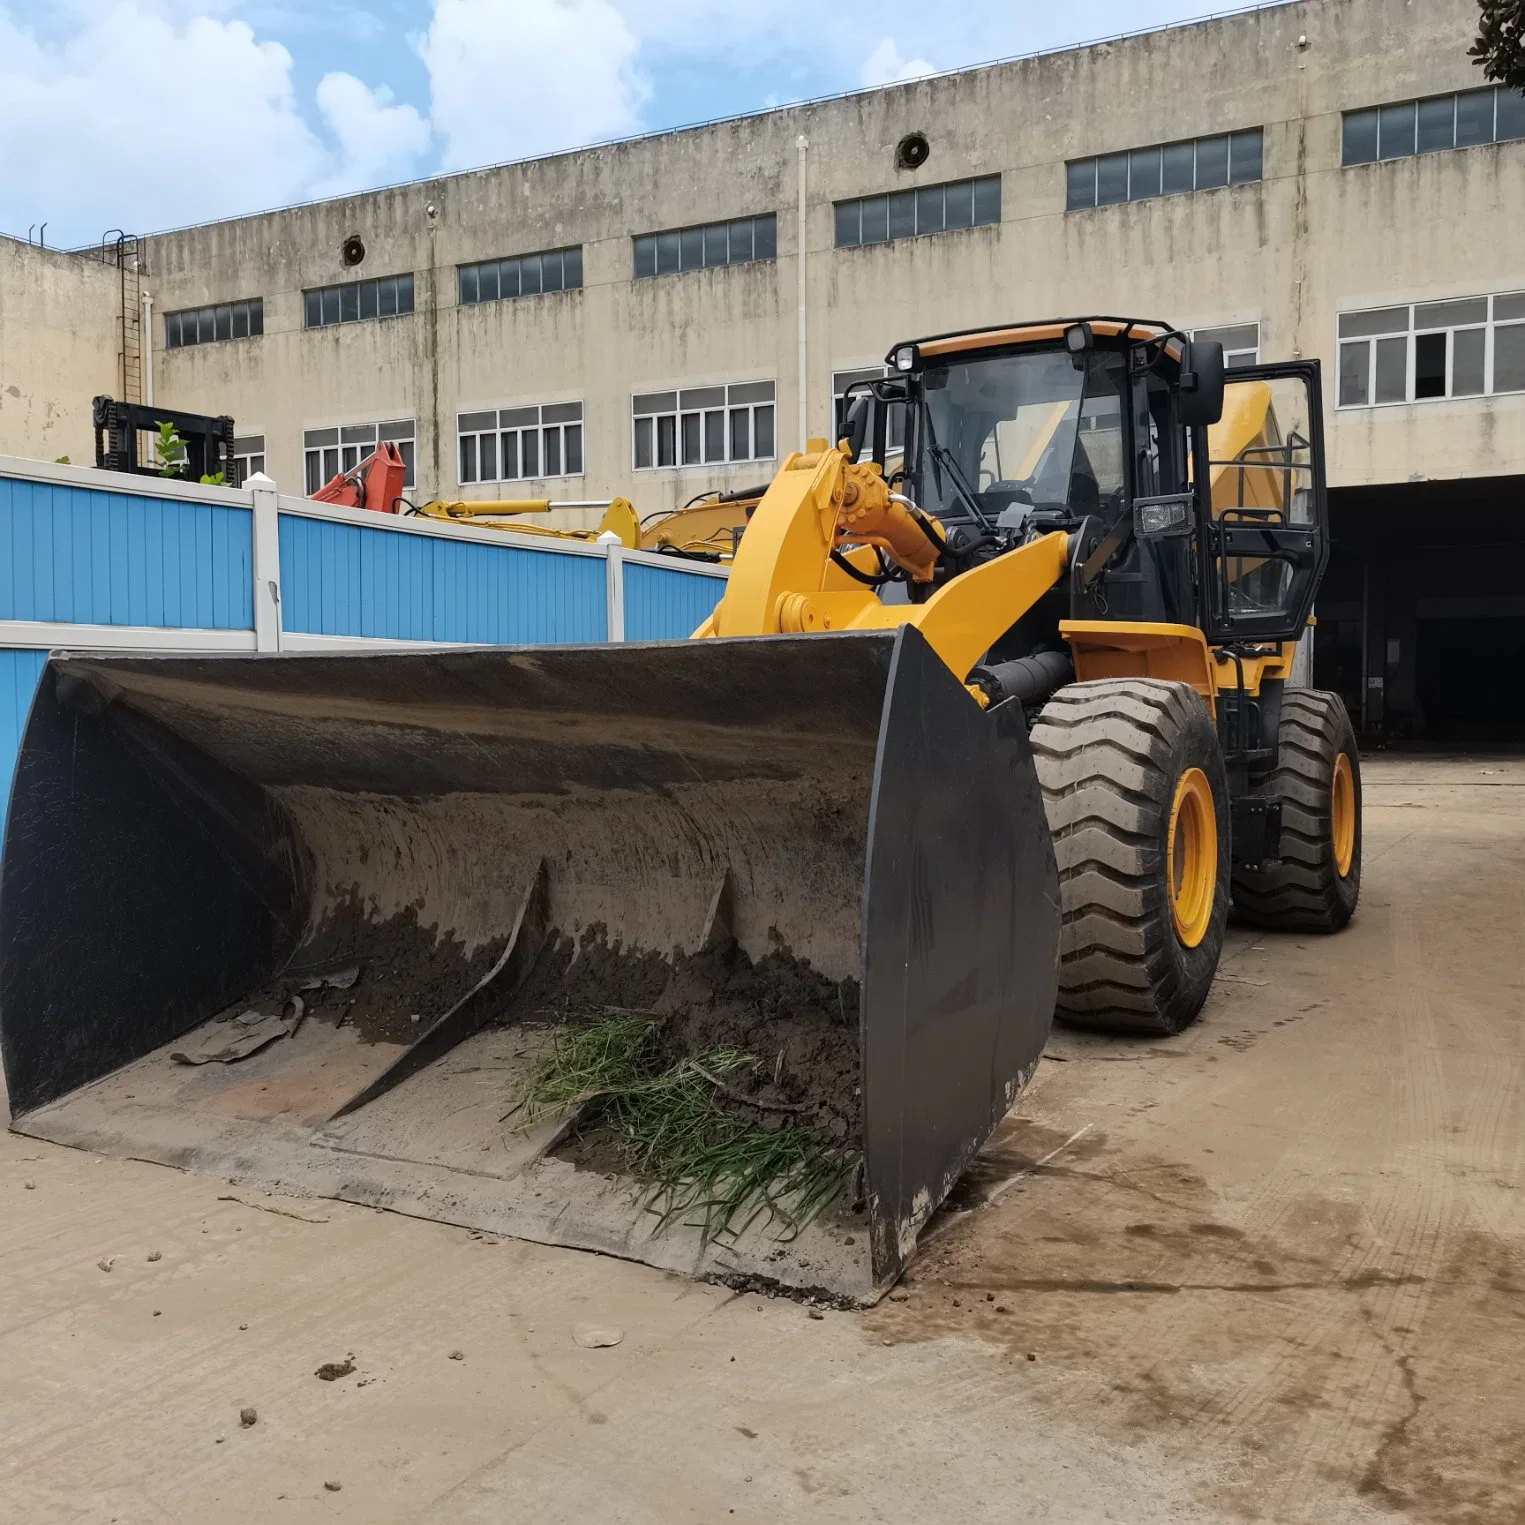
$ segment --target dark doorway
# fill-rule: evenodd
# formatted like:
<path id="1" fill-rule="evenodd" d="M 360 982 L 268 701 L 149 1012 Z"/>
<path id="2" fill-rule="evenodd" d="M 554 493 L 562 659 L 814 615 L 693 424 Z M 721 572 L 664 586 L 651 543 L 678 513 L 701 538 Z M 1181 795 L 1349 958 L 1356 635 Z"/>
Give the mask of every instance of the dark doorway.
<path id="1" fill-rule="evenodd" d="M 1525 477 L 1416 482 L 1330 489 L 1331 541 L 1329 568 L 1318 600 L 1313 682 L 1340 693 L 1358 727 L 1371 740 L 1525 741 L 1525 595 L 1519 573 L 1525 562 Z"/>
<path id="2" fill-rule="evenodd" d="M 1417 685 L 1426 738 L 1448 741 L 1525 741 L 1525 706 L 1522 702 L 1522 676 L 1525 669 L 1525 616 L 1422 619 L 1417 629 Z"/>

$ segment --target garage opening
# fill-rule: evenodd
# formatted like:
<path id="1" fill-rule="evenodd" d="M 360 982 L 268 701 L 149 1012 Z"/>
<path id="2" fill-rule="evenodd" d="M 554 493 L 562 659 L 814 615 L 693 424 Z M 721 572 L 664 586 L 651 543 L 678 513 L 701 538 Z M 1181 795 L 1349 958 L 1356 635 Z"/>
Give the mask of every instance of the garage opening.
<path id="1" fill-rule="evenodd" d="M 1468 618 L 1419 619 L 1417 637 L 1417 687 L 1426 738 L 1440 741 L 1525 742 L 1525 678 L 1525 617 L 1485 616 Z"/>

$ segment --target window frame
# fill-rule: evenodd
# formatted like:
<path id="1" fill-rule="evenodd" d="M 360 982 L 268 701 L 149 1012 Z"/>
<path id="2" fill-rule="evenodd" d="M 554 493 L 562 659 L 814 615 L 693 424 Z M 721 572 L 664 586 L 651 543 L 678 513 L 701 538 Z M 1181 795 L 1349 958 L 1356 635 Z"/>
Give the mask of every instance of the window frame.
<path id="1" fill-rule="evenodd" d="M 1525 105 L 1514 109 L 1520 111 L 1519 131 L 1500 136 L 1500 121 L 1509 87 L 1500 85 L 1478 87 L 1361 107 L 1342 112 L 1340 168 L 1354 168 L 1368 165 L 1390 163 L 1437 153 L 1525 141 Z M 1489 137 L 1460 143 L 1464 101 L 1481 102 L 1483 97 L 1490 97 L 1488 117 L 1491 124 Z M 1420 140 L 1426 107 L 1434 108 L 1447 101 L 1450 105 L 1451 128 L 1449 141 L 1422 147 Z M 1384 119 L 1398 120 L 1398 113 L 1410 112 L 1413 130 L 1404 129 L 1409 144 L 1389 153 L 1384 150 Z M 1371 129 L 1371 154 L 1358 149 L 1352 157 L 1352 141 L 1356 129 Z"/>
<path id="2" fill-rule="evenodd" d="M 1265 178 L 1265 127 L 1259 125 L 1086 156 L 1066 161 L 1066 214 L 1214 190 L 1261 183 Z M 1165 185 L 1170 167 L 1167 156 L 1191 149 L 1192 185 Z M 1221 143 L 1223 152 L 1223 178 L 1203 182 L 1202 147 L 1215 148 Z M 1121 171 L 1123 194 L 1102 197 L 1103 164 L 1111 175 Z M 1133 177 L 1136 164 L 1144 166 L 1145 191 L 1135 195 Z M 1083 190 L 1087 167 L 1090 173 L 1090 199 L 1077 198 L 1077 191 Z M 1254 173 L 1237 173 L 1241 158 L 1254 165 Z"/>
<path id="3" fill-rule="evenodd" d="M 1225 367 L 1230 370 L 1243 367 L 1259 365 L 1263 344 L 1263 326 L 1259 318 L 1198 325 L 1189 330 L 1189 336 L 1194 340 L 1201 339 L 1220 342 L 1242 330 L 1255 329 L 1255 346 L 1236 345 L 1232 348 L 1225 342 Z"/>
<path id="4" fill-rule="evenodd" d="M 195 347 L 211 343 L 233 342 L 264 336 L 263 296 L 164 312 L 164 347 L 166 351 Z M 186 319 L 193 319 L 197 337 L 187 340 L 184 336 Z M 210 327 L 210 331 L 202 338 L 203 325 Z M 224 326 L 224 318 L 228 332 L 224 334 L 217 331 Z M 240 317 L 245 332 L 238 333 Z"/>
<path id="5" fill-rule="evenodd" d="M 1497 336 L 1501 330 L 1525 329 L 1525 291 L 1451 297 L 1431 297 L 1421 301 L 1397 302 L 1384 307 L 1348 309 L 1335 313 L 1335 412 L 1340 412 L 1525 395 L 1525 374 L 1521 386 L 1499 390 L 1496 369 Z M 1445 392 L 1417 396 L 1419 340 L 1440 335 L 1445 337 Z M 1378 342 L 1404 341 L 1404 397 L 1377 399 Z M 1482 384 L 1479 390 L 1456 391 L 1458 350 L 1457 334 L 1483 333 Z M 1419 317 L 1421 310 L 1479 302 L 1485 305 L 1482 320 L 1444 322 Z M 1365 362 L 1362 399 L 1345 401 L 1347 354 L 1364 345 Z M 1402 328 L 1394 325 L 1366 333 L 1344 333 L 1345 319 L 1375 318 L 1388 312 L 1405 314 Z M 1519 303 L 1518 315 L 1500 315 L 1500 302 Z"/>
<path id="6" fill-rule="evenodd" d="M 579 244 L 477 261 L 464 262 L 457 265 L 457 306 L 483 306 L 495 301 L 519 300 L 529 296 L 554 295 L 583 289 L 585 249 Z M 559 284 L 549 288 L 544 285 L 545 262 L 551 255 L 559 258 Z M 466 295 L 468 284 L 474 293 L 480 291 L 482 273 L 491 269 L 496 290 L 492 296 Z M 537 274 L 538 288 L 530 292 L 524 289 L 524 275 L 529 261 L 534 261 Z M 509 268 L 513 270 L 515 291 L 505 293 L 503 277 Z M 569 279 L 569 266 L 575 266 L 575 280 Z"/>
<path id="7" fill-rule="evenodd" d="M 1004 219 L 1004 185 L 1002 173 L 998 172 L 842 199 L 833 203 L 834 249 L 865 248 L 944 233 L 961 233 L 984 227 L 999 227 Z M 962 193 L 968 187 L 970 221 L 947 223 L 948 192 Z M 876 236 L 882 209 L 885 237 L 863 237 L 865 208 L 874 219 Z M 936 226 L 920 227 L 923 204 L 929 208 L 928 219 L 934 200 L 937 205 Z M 857 228 L 857 239 L 843 241 L 844 228 L 850 224 Z M 995 215 L 980 216 L 982 186 L 987 198 L 986 211 Z M 991 186 L 995 188 L 993 209 L 988 203 Z"/>
<path id="8" fill-rule="evenodd" d="M 265 471 L 268 455 L 266 434 L 252 434 L 234 438 L 230 457 L 233 476 L 230 485 L 241 489 L 250 475 Z M 258 450 L 240 447 L 253 447 L 257 442 Z"/>
<path id="9" fill-rule="evenodd" d="M 341 471 L 349 471 L 383 442 L 398 444 L 405 463 L 404 490 L 416 488 L 417 442 L 417 418 L 396 418 L 381 421 L 321 426 L 303 429 L 303 466 L 305 495 L 310 497 Z M 316 477 L 313 470 L 314 460 L 319 467 Z M 314 436 L 326 437 L 315 441 Z"/>
<path id="10" fill-rule="evenodd" d="M 710 222 L 631 235 L 632 280 L 656 279 L 666 275 L 690 274 L 707 269 L 725 269 L 773 261 L 777 259 L 777 212 L 763 212 L 720 219 Z M 730 258 L 733 230 L 748 226 L 748 246 L 751 252 L 741 259 Z M 725 237 L 727 258 L 723 261 L 708 261 L 707 252 L 723 230 Z M 685 259 L 685 250 L 698 249 L 698 262 Z M 766 227 L 766 235 L 759 242 L 758 231 Z M 757 252 L 761 243 L 764 252 Z"/>
<path id="11" fill-rule="evenodd" d="M 416 311 L 416 280 L 413 271 L 387 276 L 303 289 L 303 329 L 308 331 L 388 318 L 412 316 Z M 383 311 L 385 293 L 389 293 L 391 310 Z M 402 306 L 403 283 L 406 283 L 407 300 L 406 310 Z M 319 321 L 313 321 L 315 312 Z"/>
<path id="12" fill-rule="evenodd" d="M 459 410 L 456 417 L 456 482 L 461 488 L 493 484 L 578 479 L 586 474 L 586 404 L 582 398 L 536 403 L 512 403 Z M 484 475 L 481 469 L 481 440 L 492 439 L 493 475 Z M 534 437 L 534 472 L 522 472 L 525 434 Z M 466 420 L 494 414 L 493 427 L 463 428 Z M 559 470 L 551 473 L 542 469 L 549 458 L 553 437 Z M 508 458 L 507 439 L 513 437 L 514 474 L 503 471 Z M 471 440 L 475 474 L 466 475 L 466 442 Z M 577 408 L 577 417 L 546 418 L 546 411 L 561 411 Z M 570 469 L 571 442 L 575 441 L 576 469 Z M 515 416 L 534 413 L 533 421 Z"/>
<path id="13" fill-rule="evenodd" d="M 777 459 L 778 400 L 776 379 L 760 379 L 670 387 L 631 394 L 631 469 L 640 472 L 714 470 Z M 743 454 L 736 450 L 738 419 L 745 417 L 747 446 Z M 759 452 L 759 418 L 767 414 L 768 450 Z M 719 426 L 722 454 L 714 455 L 710 452 L 711 430 Z M 685 459 L 690 436 L 698 443 L 698 459 Z M 670 406 L 638 408 L 638 403 L 671 398 Z M 771 389 L 769 397 L 747 395 L 764 387 Z M 643 452 L 650 457 L 645 464 L 640 463 Z M 671 461 L 661 458 L 671 450 Z M 643 433 L 646 439 L 646 451 L 642 450 Z"/>

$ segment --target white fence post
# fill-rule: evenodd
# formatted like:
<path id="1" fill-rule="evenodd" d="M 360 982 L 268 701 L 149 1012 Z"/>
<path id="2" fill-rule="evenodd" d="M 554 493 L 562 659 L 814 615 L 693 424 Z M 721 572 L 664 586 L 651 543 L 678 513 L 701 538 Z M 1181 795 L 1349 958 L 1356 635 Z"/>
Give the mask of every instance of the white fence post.
<path id="1" fill-rule="evenodd" d="M 274 652 L 281 650 L 281 616 L 278 493 L 276 483 L 261 474 L 255 474 L 245 483 L 253 499 L 253 571 L 256 651 Z"/>
<path id="2" fill-rule="evenodd" d="M 608 531 L 599 536 L 598 543 L 603 547 L 606 559 L 606 589 L 607 639 L 611 642 L 621 642 L 625 640 L 624 571 L 623 544 L 614 532 Z"/>

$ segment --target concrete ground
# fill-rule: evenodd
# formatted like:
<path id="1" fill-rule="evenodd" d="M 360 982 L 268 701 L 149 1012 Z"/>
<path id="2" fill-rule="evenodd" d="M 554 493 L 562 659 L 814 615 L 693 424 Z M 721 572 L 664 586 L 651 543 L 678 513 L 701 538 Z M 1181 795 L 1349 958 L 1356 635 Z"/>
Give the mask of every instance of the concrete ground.
<path id="1" fill-rule="evenodd" d="M 324 1202 L 274 1198 L 147 1164 L 99 1158 L 6 1135 L 0 1144 L 0 1518 L 21 1522 L 274 1521 L 1027 1521 L 1519 1522 L 1525 1513 L 1525 1209 L 1522 1205 L 1525 891 L 1525 760 L 1376 758 L 1367 764 L 1365 897 L 1355 926 L 1332 939 L 1235 935 L 1203 1021 L 1183 1038 L 1150 1044 L 1060 1036 L 978 1175 L 934 1226 L 903 1290 L 869 1314 L 834 1313 L 682 1282 L 645 1268 Z M 584 1320 L 625 1331 L 617 1347 L 580 1349 L 571 1328 Z M 353 1358 L 354 1373 L 328 1383 L 314 1369 Z"/>

